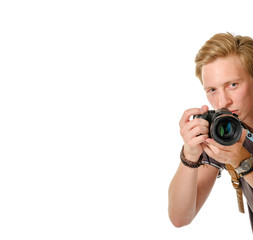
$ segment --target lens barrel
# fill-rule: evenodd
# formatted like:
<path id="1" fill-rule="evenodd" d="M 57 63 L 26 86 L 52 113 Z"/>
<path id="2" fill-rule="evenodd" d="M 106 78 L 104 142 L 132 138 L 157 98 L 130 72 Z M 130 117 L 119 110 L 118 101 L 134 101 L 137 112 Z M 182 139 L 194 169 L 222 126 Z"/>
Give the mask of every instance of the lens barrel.
<path id="1" fill-rule="evenodd" d="M 240 138 L 242 133 L 242 127 L 240 121 L 235 116 L 228 114 L 223 114 L 218 116 L 213 120 L 213 121 L 210 127 L 210 134 L 213 139 L 217 142 L 223 145 L 228 146 L 232 145 L 239 141 Z"/>

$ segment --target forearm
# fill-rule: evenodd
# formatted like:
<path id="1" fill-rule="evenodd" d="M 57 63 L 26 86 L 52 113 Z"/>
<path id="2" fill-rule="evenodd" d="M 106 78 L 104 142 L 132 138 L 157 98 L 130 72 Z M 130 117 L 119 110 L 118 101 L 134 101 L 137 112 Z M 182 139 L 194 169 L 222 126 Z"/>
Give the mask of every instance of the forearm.
<path id="1" fill-rule="evenodd" d="M 180 163 L 179 167 L 170 185 L 169 192 L 169 216 L 172 222 L 175 226 L 180 227 L 189 224 L 195 216 L 196 214 L 197 189 L 198 169 L 196 168 L 189 168 Z"/>
<path id="2" fill-rule="evenodd" d="M 244 176 L 244 178 L 251 187 L 253 188 L 253 172 L 250 173 Z"/>
<path id="3" fill-rule="evenodd" d="M 205 196 L 205 188 L 199 187 L 201 185 L 207 186 L 199 178 L 200 169 L 198 165 L 199 158 L 203 152 L 202 143 L 208 138 L 209 126 L 209 122 L 204 119 L 196 118 L 191 121 L 191 117 L 194 115 L 202 114 L 208 110 L 208 107 L 204 105 L 200 108 L 193 108 L 185 111 L 179 123 L 180 129 L 180 133 L 184 142 L 184 147 L 181 153 L 181 160 L 185 162 L 185 166 L 181 162 L 176 173 L 170 185 L 169 192 L 169 216 L 173 224 L 178 227 L 186 225 L 190 223 L 196 215 L 202 203 Z M 195 164 L 190 164 L 189 162 L 193 163 Z M 202 189 L 199 192 L 198 189 Z"/>

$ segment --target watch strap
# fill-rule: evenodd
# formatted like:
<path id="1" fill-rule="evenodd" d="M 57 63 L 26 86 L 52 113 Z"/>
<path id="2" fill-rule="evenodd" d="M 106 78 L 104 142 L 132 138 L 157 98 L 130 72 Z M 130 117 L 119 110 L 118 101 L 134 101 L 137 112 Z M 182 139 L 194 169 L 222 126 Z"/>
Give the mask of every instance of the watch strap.
<path id="1" fill-rule="evenodd" d="M 253 171 L 253 167 L 252 167 L 247 171 L 239 174 L 240 177 L 244 176 L 252 172 Z"/>
<path id="2" fill-rule="evenodd" d="M 249 170 L 250 171 L 253 166 L 253 157 L 251 153 L 251 156 L 249 158 L 242 161 L 241 162 L 240 166 L 234 170 L 240 175 L 241 178 L 241 174 L 243 177 L 243 174 L 247 172 L 247 174 Z M 242 168 L 243 163 L 244 163 L 247 162 L 251 163 L 251 165 L 250 169 L 246 169 L 246 170 Z"/>

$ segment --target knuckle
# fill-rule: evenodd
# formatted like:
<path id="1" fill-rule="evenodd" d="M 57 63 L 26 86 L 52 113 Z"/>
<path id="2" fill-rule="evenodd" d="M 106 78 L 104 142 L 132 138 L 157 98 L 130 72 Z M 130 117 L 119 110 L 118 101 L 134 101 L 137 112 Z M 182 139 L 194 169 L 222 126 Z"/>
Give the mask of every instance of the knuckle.
<path id="1" fill-rule="evenodd" d="M 203 129 L 199 124 L 197 127 L 196 125 L 196 129 L 198 133 L 198 134 L 202 133 L 202 129 Z"/>
<path id="2" fill-rule="evenodd" d="M 195 118 L 194 121 L 196 119 L 196 122 L 200 125 L 205 126 L 209 126 L 209 122 L 206 120 L 201 118 Z"/>
<path id="3" fill-rule="evenodd" d="M 208 135 L 204 134 L 202 134 L 198 136 L 199 142 L 202 143 L 205 141 Z"/>
<path id="4" fill-rule="evenodd" d="M 200 144 L 199 143 L 198 139 L 196 138 L 192 139 L 189 141 L 189 144 L 190 148 L 194 150 L 195 152 L 196 150 Z"/>
<path id="5" fill-rule="evenodd" d="M 212 151 L 216 154 L 214 155 L 220 156 L 221 154 L 221 150 L 218 148 L 216 148 Z"/>
<path id="6" fill-rule="evenodd" d="M 204 123 L 203 124 L 203 119 L 197 118 L 195 118 L 191 121 L 193 121 L 195 125 L 203 125 Z"/>
<path id="7" fill-rule="evenodd" d="M 191 109 L 186 109 L 183 114 L 184 115 L 188 115 L 190 110 Z"/>
<path id="8" fill-rule="evenodd" d="M 183 129 L 181 127 L 180 131 L 180 135 L 183 136 Z"/>

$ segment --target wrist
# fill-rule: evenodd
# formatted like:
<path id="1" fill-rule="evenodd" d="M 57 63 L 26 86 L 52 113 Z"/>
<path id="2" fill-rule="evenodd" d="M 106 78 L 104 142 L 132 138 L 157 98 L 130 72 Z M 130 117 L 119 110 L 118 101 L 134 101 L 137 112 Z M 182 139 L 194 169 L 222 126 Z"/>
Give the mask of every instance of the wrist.
<path id="1" fill-rule="evenodd" d="M 183 145 L 181 153 L 183 153 L 183 156 L 188 160 L 192 162 L 196 162 L 195 163 L 199 161 L 199 157 L 200 158 L 202 154 L 197 154 L 191 153 L 193 152 L 186 147 L 188 146 Z"/>
<path id="2" fill-rule="evenodd" d="M 251 154 L 250 157 L 242 161 L 241 161 L 240 165 L 236 168 L 235 169 L 235 170 L 239 175 L 241 177 L 246 175 L 252 172 L 253 170 L 253 157 Z"/>
<path id="3" fill-rule="evenodd" d="M 187 157 L 184 155 L 184 146 L 183 146 L 180 154 L 180 158 L 182 163 L 186 166 L 190 168 L 197 168 L 201 166 L 202 165 L 204 165 L 201 162 L 201 161 L 203 157 L 202 153 L 199 158 L 197 160 L 192 158 L 188 158 L 189 156 L 188 154 Z M 189 160 L 190 159 L 192 160 Z"/>
<path id="4" fill-rule="evenodd" d="M 235 169 L 239 167 L 243 161 L 249 158 L 250 158 L 251 155 L 248 151 L 243 154 L 241 156 L 240 160 L 235 161 L 231 162 L 231 164 Z"/>
<path id="5" fill-rule="evenodd" d="M 183 156 L 186 157 L 184 158 L 192 162 L 197 163 L 199 161 L 201 154 L 199 157 L 195 155 L 189 154 L 183 152 Z"/>

